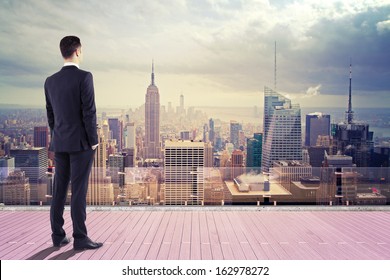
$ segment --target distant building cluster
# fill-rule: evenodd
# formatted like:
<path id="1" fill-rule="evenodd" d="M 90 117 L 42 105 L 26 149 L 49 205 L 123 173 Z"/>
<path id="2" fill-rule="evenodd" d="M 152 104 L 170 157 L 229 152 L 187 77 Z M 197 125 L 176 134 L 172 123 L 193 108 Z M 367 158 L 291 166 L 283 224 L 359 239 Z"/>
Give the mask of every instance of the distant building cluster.
<path id="1" fill-rule="evenodd" d="M 154 63 L 152 64 L 151 83 L 146 89 L 145 103 L 141 108 L 98 113 L 98 130 L 99 142 L 90 176 L 87 197 L 87 205 L 182 205 L 282 204 L 355 205 L 375 205 L 388 204 L 390 200 L 389 168 L 390 146 L 376 145 L 373 133 L 367 123 L 355 120 L 352 108 L 351 74 L 347 109 L 344 122 L 332 123 L 332 115 L 320 112 L 309 113 L 302 119 L 300 106 L 285 96 L 268 87 L 264 88 L 263 127 L 231 119 L 229 123 L 207 115 L 193 107 L 186 107 L 183 93 L 179 97 L 179 105 L 175 109 L 171 102 L 166 106 L 160 104 L 160 92 L 155 81 Z M 22 111 L 12 112 L 0 117 L 0 203 L 8 205 L 39 205 L 50 204 L 55 180 L 55 163 L 53 153 L 49 152 L 50 134 L 45 117 L 37 111 L 31 110 L 26 113 Z M 259 109 L 255 106 L 254 114 L 259 117 Z"/>

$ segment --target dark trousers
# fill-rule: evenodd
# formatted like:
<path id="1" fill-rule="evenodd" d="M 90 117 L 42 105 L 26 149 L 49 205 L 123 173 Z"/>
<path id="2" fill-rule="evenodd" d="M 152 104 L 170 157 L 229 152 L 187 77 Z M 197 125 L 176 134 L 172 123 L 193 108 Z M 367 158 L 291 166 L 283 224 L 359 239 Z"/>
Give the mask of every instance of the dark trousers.
<path id="1" fill-rule="evenodd" d="M 88 181 L 94 158 L 95 151 L 91 149 L 83 151 L 67 153 L 68 152 L 55 152 L 55 170 L 53 196 L 50 212 L 50 217 L 52 232 L 52 238 L 53 242 L 60 242 L 66 235 L 66 234 L 63 228 L 64 223 L 63 214 L 68 190 L 69 182 L 71 182 L 71 214 L 73 226 L 73 238 L 76 240 L 82 240 L 87 238 L 87 231 L 85 223 L 86 219 L 86 198 L 88 187 Z"/>

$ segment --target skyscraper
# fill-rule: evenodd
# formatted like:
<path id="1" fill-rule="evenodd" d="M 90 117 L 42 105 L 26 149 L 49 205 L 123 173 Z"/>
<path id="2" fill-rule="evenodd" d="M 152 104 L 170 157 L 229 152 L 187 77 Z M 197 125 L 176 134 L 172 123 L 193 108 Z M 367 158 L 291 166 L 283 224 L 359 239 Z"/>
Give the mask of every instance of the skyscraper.
<path id="1" fill-rule="evenodd" d="M 111 177 L 114 184 L 118 184 L 119 188 L 124 186 L 124 175 L 120 173 L 124 173 L 125 163 L 125 156 L 121 154 L 116 154 L 114 155 L 109 155 L 109 165 Z"/>
<path id="2" fill-rule="evenodd" d="M 127 149 L 135 149 L 136 145 L 136 133 L 135 126 L 134 122 L 129 122 L 126 124 L 125 131 L 125 143 L 124 147 Z"/>
<path id="3" fill-rule="evenodd" d="M 209 141 L 214 144 L 215 138 L 215 126 L 214 121 L 211 117 L 209 120 Z"/>
<path id="4" fill-rule="evenodd" d="M 165 186 L 165 205 L 183 205 L 187 203 L 189 205 L 200 205 L 204 198 L 204 167 L 211 161 L 206 158 L 208 156 L 212 156 L 212 153 L 206 151 L 208 145 L 203 142 L 169 140 L 165 142 L 164 164 Z M 211 150 L 211 145 L 208 149 Z"/>
<path id="5" fill-rule="evenodd" d="M 243 158 L 244 160 L 244 155 L 242 151 L 238 149 L 234 150 L 231 156 L 230 165 L 231 170 L 230 171 L 231 176 L 231 180 L 243 174 L 244 172 L 244 163 Z"/>
<path id="6" fill-rule="evenodd" d="M 369 166 L 370 161 L 370 157 L 373 149 L 373 132 L 369 132 L 369 125 L 365 123 L 361 123 L 357 122 L 353 119 L 352 102 L 352 88 L 351 84 L 352 80 L 352 75 L 351 64 L 350 66 L 349 89 L 348 109 L 346 112 L 345 121 L 344 123 L 336 124 L 332 127 L 332 132 L 334 131 L 333 137 L 334 141 L 333 152 L 339 152 L 345 155 L 352 157 L 354 163 L 358 167 L 365 167 Z"/>
<path id="7" fill-rule="evenodd" d="M 317 112 L 313 113 L 311 113 L 306 115 L 306 127 L 305 132 L 306 130 L 305 139 L 305 146 L 309 147 L 312 146 L 316 146 L 318 136 L 329 136 L 330 134 L 330 115 Z"/>
<path id="8" fill-rule="evenodd" d="M 112 139 L 116 139 L 118 152 L 122 150 L 122 141 L 123 135 L 122 122 L 117 118 L 109 118 L 108 121 L 109 128 L 112 133 Z"/>
<path id="9" fill-rule="evenodd" d="M 48 127 L 46 126 L 42 126 L 44 127 L 34 127 L 34 147 L 44 147 L 48 148 L 49 139 L 48 132 Z"/>
<path id="10" fill-rule="evenodd" d="M 98 128 L 99 144 L 97 148 L 95 153 L 94 160 L 90 175 L 87 196 L 87 205 L 110 205 L 114 199 L 113 192 L 113 187 L 110 180 L 106 175 L 106 147 L 107 143 L 101 128 Z"/>
<path id="11" fill-rule="evenodd" d="M 269 88 L 265 86 L 264 93 L 264 128 L 263 141 L 262 164 L 263 171 L 268 172 L 274 160 L 302 160 L 301 115 L 301 111 L 298 104 L 292 104 L 290 99 L 289 99 Z"/>
<path id="12" fill-rule="evenodd" d="M 237 122 L 233 120 L 231 120 L 230 123 L 230 141 L 234 146 L 235 149 L 239 149 L 240 147 L 239 138 L 240 140 L 240 132 L 242 129 L 242 125 Z"/>
<path id="13" fill-rule="evenodd" d="M 40 180 L 45 178 L 48 166 L 48 156 L 47 149 L 43 147 L 38 148 L 20 149 L 11 149 L 11 156 L 15 158 L 15 167 L 25 172 L 25 176 L 29 178 L 30 182 L 35 184 L 40 182 Z"/>
<path id="14" fill-rule="evenodd" d="M 145 133 L 144 152 L 144 156 L 146 159 L 155 158 L 161 158 L 160 128 L 160 101 L 159 90 L 155 84 L 154 75 L 154 65 L 152 62 L 152 66 L 151 83 L 147 89 L 145 103 Z"/>
<path id="15" fill-rule="evenodd" d="M 178 112 L 180 115 L 185 115 L 184 102 L 184 96 L 182 93 L 180 96 L 180 107 L 177 109 L 179 109 Z"/>
<path id="16" fill-rule="evenodd" d="M 0 196 L 1 200 L 0 201 L 7 205 L 30 205 L 30 195 L 31 197 L 29 179 L 25 175 L 25 171 L 15 170 L 10 173 L 8 177 L 4 180 L 0 181 L 0 189 L 2 192 Z"/>
<path id="17" fill-rule="evenodd" d="M 15 167 L 15 159 L 11 157 L 5 156 L 6 157 L 1 156 L 0 159 L 0 181 L 8 177 L 10 173 L 14 171 Z"/>
<path id="18" fill-rule="evenodd" d="M 247 141 L 246 167 L 247 166 L 248 168 L 252 168 L 256 170 L 260 169 L 261 165 L 262 157 L 262 142 L 263 134 L 261 133 L 254 133 L 254 134 L 253 138 L 248 138 Z"/>
<path id="19" fill-rule="evenodd" d="M 136 139 L 136 133 L 135 126 L 134 122 L 129 122 L 126 124 L 125 133 L 125 149 L 122 150 L 122 153 L 126 153 L 125 162 L 125 167 L 134 167 L 136 158 L 136 150 L 137 146 Z"/>

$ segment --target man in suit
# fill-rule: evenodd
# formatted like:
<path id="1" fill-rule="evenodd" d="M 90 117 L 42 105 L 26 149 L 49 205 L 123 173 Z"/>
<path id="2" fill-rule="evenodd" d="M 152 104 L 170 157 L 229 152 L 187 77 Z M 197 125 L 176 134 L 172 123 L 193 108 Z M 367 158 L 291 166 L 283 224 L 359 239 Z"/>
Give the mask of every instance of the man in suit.
<path id="1" fill-rule="evenodd" d="M 98 141 L 94 93 L 93 78 L 91 73 L 79 69 L 79 64 L 82 59 L 82 53 L 80 39 L 75 36 L 65 36 L 60 43 L 60 48 L 64 61 L 64 65 L 60 71 L 47 78 L 44 86 L 48 121 L 51 132 L 51 141 L 49 150 L 55 152 L 55 171 L 53 196 L 50 213 L 53 246 L 58 247 L 68 244 L 70 240 L 63 229 L 64 222 L 63 215 L 69 183 L 71 181 L 71 215 L 73 226 L 74 250 L 96 249 L 104 245 L 99 242 L 94 242 L 88 237 L 85 223 L 86 219 L 86 196 L 88 188 L 88 180 L 94 158 L 95 150 L 98 145 Z"/>

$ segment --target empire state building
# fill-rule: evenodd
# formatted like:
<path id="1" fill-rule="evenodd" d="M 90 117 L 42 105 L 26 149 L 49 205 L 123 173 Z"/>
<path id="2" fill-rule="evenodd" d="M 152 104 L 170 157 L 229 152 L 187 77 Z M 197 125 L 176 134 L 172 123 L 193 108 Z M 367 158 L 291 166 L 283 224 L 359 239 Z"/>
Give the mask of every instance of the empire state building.
<path id="1" fill-rule="evenodd" d="M 154 77 L 154 63 L 152 63 L 152 67 L 151 82 L 147 89 L 145 101 L 145 130 L 144 153 L 144 159 L 157 159 L 161 157 L 160 129 L 160 101 L 159 90 L 155 84 Z"/>

